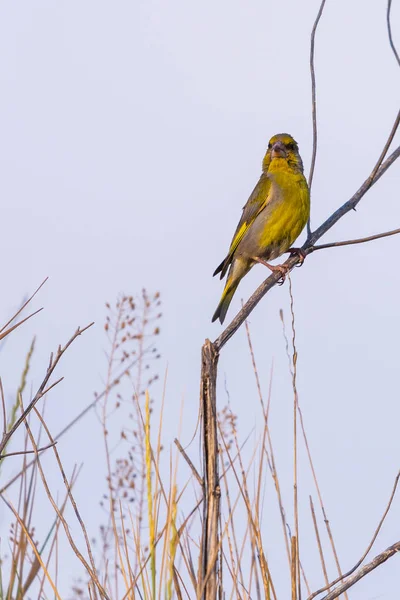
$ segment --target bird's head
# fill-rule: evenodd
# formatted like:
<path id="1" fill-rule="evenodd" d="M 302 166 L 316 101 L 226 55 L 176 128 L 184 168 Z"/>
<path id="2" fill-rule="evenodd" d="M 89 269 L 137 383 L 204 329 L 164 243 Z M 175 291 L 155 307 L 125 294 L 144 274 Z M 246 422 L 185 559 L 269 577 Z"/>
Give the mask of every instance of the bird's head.
<path id="1" fill-rule="evenodd" d="M 271 167 L 275 168 L 279 168 L 286 165 L 293 169 L 303 172 L 303 164 L 300 156 L 297 142 L 288 134 L 277 134 L 272 137 L 269 142 L 267 151 L 263 161 L 263 171 L 268 171 Z"/>

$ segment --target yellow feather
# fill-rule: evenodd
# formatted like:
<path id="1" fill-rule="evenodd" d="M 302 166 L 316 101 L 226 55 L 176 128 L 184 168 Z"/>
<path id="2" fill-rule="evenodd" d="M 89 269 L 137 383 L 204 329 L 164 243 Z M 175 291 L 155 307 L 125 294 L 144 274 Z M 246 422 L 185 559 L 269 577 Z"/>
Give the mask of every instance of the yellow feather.
<path id="1" fill-rule="evenodd" d="M 221 278 L 231 264 L 227 281 L 220 303 L 212 320 L 219 318 L 222 323 L 234 293 L 241 279 L 258 260 L 266 262 L 280 256 L 290 248 L 300 234 L 309 219 L 310 209 L 310 199 L 308 186 L 303 173 L 303 167 L 296 141 L 288 134 L 279 134 L 271 138 L 263 163 L 263 172 L 257 184 L 243 210 L 243 214 L 231 243 L 228 255 L 214 273 L 221 272 Z"/>

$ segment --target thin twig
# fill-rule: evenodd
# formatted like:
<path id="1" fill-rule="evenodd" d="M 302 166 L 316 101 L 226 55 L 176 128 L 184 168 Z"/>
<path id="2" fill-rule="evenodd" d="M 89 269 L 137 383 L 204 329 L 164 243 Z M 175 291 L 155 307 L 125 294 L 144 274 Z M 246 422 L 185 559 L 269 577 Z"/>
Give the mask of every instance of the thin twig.
<path id="1" fill-rule="evenodd" d="M 45 376 L 35 395 L 21 416 L 16 421 L 7 433 L 3 437 L 0 443 L 0 456 L 10 439 L 15 432 L 24 421 L 34 407 L 43 395 L 58 383 L 60 380 L 53 384 L 46 390 L 46 387 L 50 378 L 64 353 L 77 337 L 94 324 L 92 323 L 82 329 L 78 328 L 70 339 L 65 345 L 64 347 L 59 346 L 55 358 L 51 354 L 49 365 Z"/>
<path id="2" fill-rule="evenodd" d="M 337 584 L 340 581 L 350 576 L 362 563 L 370 551 L 377 537 L 385 519 L 389 511 L 394 498 L 400 477 L 400 470 L 395 479 L 392 491 L 388 502 L 384 512 L 369 544 L 362 556 L 352 568 L 344 574 L 339 577 L 330 583 L 326 586 L 312 593 L 306 600 L 313 600 L 313 598 Z"/>
<path id="3" fill-rule="evenodd" d="M 324 520 L 325 525 L 332 549 L 339 575 L 342 576 L 342 572 L 331 528 L 323 502 L 322 497 L 311 454 L 305 429 L 303 417 L 299 402 L 298 401 L 297 406 L 300 419 L 300 423 L 303 435 L 305 445 L 313 478 L 315 484 L 320 505 Z M 283 335 L 285 340 L 286 352 L 289 362 L 289 367 L 290 373 L 293 379 L 293 370 L 291 357 L 289 349 L 289 342 L 286 331 L 282 308 L 280 311 L 280 316 L 283 328 Z M 347 600 L 347 595 L 344 593 L 345 600 Z M 310 591 L 308 591 L 309 595 Z"/>
<path id="4" fill-rule="evenodd" d="M 7 457 L 19 455 L 34 454 L 39 453 L 50 448 L 54 446 L 57 442 L 53 442 L 43 447 L 38 448 L 37 451 L 33 450 L 26 450 L 13 452 L 1 455 L 0 456 L 0 460 L 1 460 Z"/>
<path id="5" fill-rule="evenodd" d="M 294 302 L 291 278 L 289 274 L 289 287 L 290 305 L 291 317 L 292 339 L 292 348 L 293 352 L 292 359 L 292 375 L 293 401 L 293 488 L 294 516 L 296 547 L 295 552 L 296 560 L 295 581 L 293 585 L 297 586 L 297 599 L 301 600 L 300 564 L 299 563 L 300 558 L 299 547 L 299 526 L 298 503 L 298 471 L 297 432 L 297 417 L 298 403 L 297 380 L 297 359 L 298 357 L 296 345 L 296 334 L 295 323 Z"/>
<path id="6" fill-rule="evenodd" d="M 37 294 L 47 281 L 49 277 L 46 277 L 46 278 L 39 286 L 31 296 L 25 301 L 17 312 L 9 320 L 0 330 L 0 334 L 13 322 L 24 309 L 31 301 Z"/>
<path id="7" fill-rule="evenodd" d="M 399 66 L 400 66 L 400 57 L 394 44 L 392 35 L 391 26 L 390 15 L 392 0 L 388 0 L 387 11 L 387 26 L 389 42 L 392 50 L 394 54 L 396 60 Z"/>
<path id="8" fill-rule="evenodd" d="M 185 451 L 177 438 L 175 438 L 174 441 L 180 452 L 184 458 L 201 487 L 204 485 L 204 482 L 190 459 Z"/>
<path id="9" fill-rule="evenodd" d="M 323 572 L 326 585 L 329 590 L 329 582 L 322 546 L 316 517 L 313 503 L 311 495 L 309 496 L 310 504 L 310 508 L 312 516 L 313 522 L 317 543 L 318 548 L 320 556 L 321 564 Z"/>
<path id="10" fill-rule="evenodd" d="M 313 143 L 312 156 L 308 182 L 310 192 L 312 185 L 316 160 L 318 139 L 317 120 L 316 89 L 315 64 L 315 37 L 317 28 L 324 9 L 326 0 L 322 0 L 321 4 L 314 23 L 311 34 L 310 47 L 310 69 L 311 81 L 312 103 L 312 116 L 313 138 Z M 311 237 L 311 224 L 309 219 L 307 223 L 307 238 Z"/>
<path id="11" fill-rule="evenodd" d="M 395 135 L 400 123 L 400 110 L 399 110 L 391 131 L 383 149 L 379 158 L 369 178 L 370 184 L 371 185 L 387 153 Z"/>
<path id="12" fill-rule="evenodd" d="M 129 365 L 125 366 L 123 370 L 115 377 L 114 381 L 99 394 L 95 397 L 94 401 L 91 402 L 59 432 L 54 436 L 54 440 L 57 441 L 64 435 L 92 409 L 96 406 L 99 401 L 103 398 L 105 394 L 116 386 L 121 378 L 139 361 L 136 357 Z M 0 489 L 0 494 L 7 490 L 23 473 L 21 470 Z M 35 459 L 26 464 L 26 469 L 30 467 L 35 463 Z M 146 352 L 152 348 L 151 344 L 146 350 Z"/>
<path id="13" fill-rule="evenodd" d="M 19 515 L 12 503 L 8 500 L 1 494 L 0 496 L 6 505 L 13 513 L 16 518 L 30 545 L 34 553 L 36 558 L 39 562 L 53 590 L 56 600 L 62 600 L 58 592 L 54 583 L 51 578 L 49 573 L 37 549 L 36 545 L 29 532 L 24 522 Z"/>
<path id="14" fill-rule="evenodd" d="M 78 549 L 71 535 L 68 524 L 57 505 L 50 491 L 47 480 L 41 465 L 41 461 L 37 453 L 38 451 L 35 440 L 27 420 L 25 417 L 24 423 L 32 445 L 37 455 L 37 463 L 44 488 L 47 496 L 53 508 L 61 522 L 71 547 L 78 558 L 81 562 L 96 585 L 101 595 L 108 600 L 109 600 L 109 597 L 99 581 L 95 569 L 91 567 Z M 66 483 L 66 488 L 71 501 L 72 496 L 68 481 L 66 480 L 63 468 L 61 471 Z M 49 432 L 42 417 L 36 409 L 34 409 L 42 424 L 46 427 L 46 432 L 49 436 Z M 27 410 L 23 410 L 21 396 L 20 399 L 22 412 L 25 414 Z M 89 555 L 93 564 L 93 558 L 89 549 Z M 58 454 L 54 445 L 53 447 L 58 460 Z M 73 504 L 75 510 L 77 506 Z"/>
<path id="15" fill-rule="evenodd" d="M 7 430 L 7 423 L 6 408 L 5 403 L 4 392 L 1 377 L 0 379 L 0 395 L 2 407 L 3 423 L 3 430 L 2 437 L 4 438 L 6 434 Z"/>
<path id="16" fill-rule="evenodd" d="M 317 250 L 325 249 L 330 248 L 350 245 L 359 244 L 395 235 L 400 233 L 400 228 L 393 230 L 361 238 L 350 240 L 335 242 L 319 245 L 314 246 L 310 249 L 310 253 L 311 253 Z"/>
<path id="17" fill-rule="evenodd" d="M 356 583 L 365 576 L 397 553 L 400 553 L 400 541 L 388 547 L 388 548 L 374 558 L 371 562 L 367 564 L 346 581 L 339 585 L 328 594 L 320 600 L 333 600 Z"/>
<path id="18" fill-rule="evenodd" d="M 0 340 L 1 340 L 7 336 L 13 331 L 19 327 L 24 323 L 39 313 L 44 309 L 42 308 L 41 308 L 36 311 L 32 313 L 5 331 L 3 331 L 0 335 Z"/>

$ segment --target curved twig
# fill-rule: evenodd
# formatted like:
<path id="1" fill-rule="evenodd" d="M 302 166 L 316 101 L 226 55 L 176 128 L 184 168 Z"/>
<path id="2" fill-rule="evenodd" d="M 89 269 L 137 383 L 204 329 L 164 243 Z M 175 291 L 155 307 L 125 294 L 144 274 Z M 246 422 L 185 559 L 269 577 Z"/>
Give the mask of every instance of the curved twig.
<path id="1" fill-rule="evenodd" d="M 391 26 L 390 15 L 392 0 L 388 0 L 387 13 L 387 26 L 389 42 L 394 55 L 399 66 L 400 66 L 400 57 L 394 44 L 392 35 Z"/>
<path id="2" fill-rule="evenodd" d="M 327 585 L 312 593 L 306 600 L 312 600 L 318 595 L 327 590 L 341 581 L 346 578 L 353 574 L 356 570 L 360 566 L 367 556 L 376 540 L 385 519 L 389 511 L 395 495 L 400 476 L 400 470 L 396 477 L 390 497 L 387 505 L 379 523 L 367 548 L 360 559 L 358 561 L 351 569 Z"/>
<path id="3" fill-rule="evenodd" d="M 318 135 L 317 124 L 316 88 L 315 65 L 315 37 L 317 28 L 323 12 L 326 0 L 322 0 L 321 4 L 314 23 L 311 34 L 310 47 L 310 68 L 311 82 L 312 104 L 312 117 L 313 139 L 312 157 L 308 181 L 309 187 L 311 191 L 315 167 L 317 150 Z M 307 237 L 310 237 L 311 233 L 311 223 L 309 218 L 307 225 Z"/>
<path id="4" fill-rule="evenodd" d="M 339 585 L 320 600 L 333 600 L 352 586 L 365 576 L 397 553 L 400 553 L 400 541 L 399 541 L 388 548 L 377 556 L 346 581 Z"/>

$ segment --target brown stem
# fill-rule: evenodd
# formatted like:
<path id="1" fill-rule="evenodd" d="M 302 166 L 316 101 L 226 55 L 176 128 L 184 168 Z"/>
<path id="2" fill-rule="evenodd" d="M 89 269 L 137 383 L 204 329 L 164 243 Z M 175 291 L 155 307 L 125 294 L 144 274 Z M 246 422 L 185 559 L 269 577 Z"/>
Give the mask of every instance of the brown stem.
<path id="1" fill-rule="evenodd" d="M 218 352 L 210 340 L 206 340 L 202 349 L 201 385 L 200 394 L 200 402 L 202 414 L 202 429 L 203 445 L 204 495 L 200 566 L 201 575 L 199 580 L 198 593 L 202 600 L 216 600 L 218 588 L 218 550 L 219 546 L 218 525 L 220 502 L 220 488 L 218 463 L 219 459 L 218 450 L 216 397 L 216 387 Z"/>

